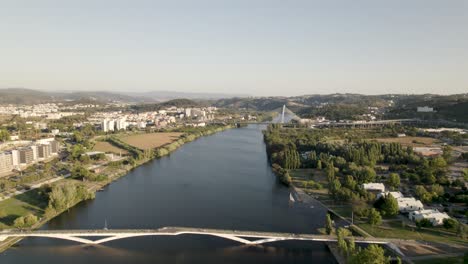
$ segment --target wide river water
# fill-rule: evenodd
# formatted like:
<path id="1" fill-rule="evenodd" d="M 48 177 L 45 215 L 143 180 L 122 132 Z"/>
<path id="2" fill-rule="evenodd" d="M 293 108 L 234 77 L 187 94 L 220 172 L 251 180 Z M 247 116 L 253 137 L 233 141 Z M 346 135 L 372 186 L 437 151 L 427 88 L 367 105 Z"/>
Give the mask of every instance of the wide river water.
<path id="1" fill-rule="evenodd" d="M 109 229 L 129 229 L 158 228 L 166 226 L 177 226 L 301 233 L 316 233 L 317 228 L 324 226 L 325 210 L 321 207 L 289 202 L 289 190 L 278 182 L 268 163 L 261 131 L 264 126 L 252 125 L 248 127 L 228 130 L 214 135 L 200 138 L 183 146 L 167 157 L 152 161 L 137 168 L 96 194 L 96 199 L 82 203 L 52 220 L 42 229 L 102 229 L 106 221 Z M 196 235 L 184 235 L 172 237 L 159 236 L 121 239 L 97 246 L 89 246 L 56 239 L 34 238 L 25 239 L 0 255 L 0 264 L 18 263 L 33 264 L 74 263 L 92 264 L 115 263 L 304 263 L 330 263 L 335 261 L 323 243 L 292 241 L 277 242 L 255 247 L 244 246 L 236 242 L 215 237 Z"/>

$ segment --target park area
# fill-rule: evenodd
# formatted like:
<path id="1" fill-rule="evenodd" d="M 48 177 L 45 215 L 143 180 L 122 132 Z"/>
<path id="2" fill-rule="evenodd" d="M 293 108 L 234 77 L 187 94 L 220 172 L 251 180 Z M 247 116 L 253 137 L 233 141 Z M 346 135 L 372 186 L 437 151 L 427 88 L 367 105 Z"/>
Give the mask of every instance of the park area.
<path id="1" fill-rule="evenodd" d="M 18 217 L 26 215 L 30 213 L 34 214 L 38 216 L 42 216 L 47 205 L 47 199 L 41 194 L 39 189 L 35 189 L 30 191 L 5 200 L 0 202 L 0 229 L 11 228 L 13 225 L 14 220 Z"/>
<path id="2" fill-rule="evenodd" d="M 161 132 L 163 133 L 158 133 L 136 134 L 122 137 L 121 140 L 125 143 L 134 147 L 144 150 L 152 149 L 163 146 L 172 142 L 178 139 L 184 133 L 170 132 Z"/>
<path id="3" fill-rule="evenodd" d="M 435 145 L 433 144 L 438 143 L 440 142 L 436 139 L 428 137 L 414 137 L 409 136 L 405 137 L 386 138 L 382 138 L 370 139 L 371 141 L 375 141 L 383 143 L 399 143 L 403 146 L 419 147 L 430 146 Z"/>

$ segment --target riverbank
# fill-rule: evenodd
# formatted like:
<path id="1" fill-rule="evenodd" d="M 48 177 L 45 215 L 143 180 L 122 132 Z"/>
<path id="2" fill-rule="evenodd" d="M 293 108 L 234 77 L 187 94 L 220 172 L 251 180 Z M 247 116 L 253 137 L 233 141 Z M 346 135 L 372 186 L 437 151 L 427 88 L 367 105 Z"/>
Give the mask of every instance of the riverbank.
<path id="1" fill-rule="evenodd" d="M 128 174 L 132 170 L 152 160 L 168 155 L 186 143 L 191 142 L 201 137 L 210 135 L 229 129 L 234 128 L 234 126 L 228 125 L 224 126 L 220 126 L 209 129 L 206 128 L 201 131 L 193 130 L 183 133 L 185 134 L 175 141 L 154 149 L 155 155 L 151 155 L 145 156 L 135 162 L 126 164 L 116 169 L 114 173 L 107 178 L 106 180 L 97 182 L 88 182 L 87 186 L 88 190 L 94 193 L 120 178 Z M 83 201 L 82 199 L 73 204 L 69 207 L 48 217 L 44 216 L 38 223 L 34 225 L 31 229 L 38 229 L 49 221 Z M 22 239 L 8 239 L 0 243 L 0 252 L 2 252 Z"/>

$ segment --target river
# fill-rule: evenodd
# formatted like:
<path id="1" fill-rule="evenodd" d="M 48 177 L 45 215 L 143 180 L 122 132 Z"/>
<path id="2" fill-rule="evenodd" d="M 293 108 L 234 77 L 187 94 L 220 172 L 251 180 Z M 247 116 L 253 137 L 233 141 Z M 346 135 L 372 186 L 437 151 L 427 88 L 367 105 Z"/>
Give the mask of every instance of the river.
<path id="1" fill-rule="evenodd" d="M 322 207 L 289 203 L 289 190 L 278 182 L 268 163 L 261 132 L 262 126 L 251 125 L 244 128 L 232 129 L 210 136 L 200 138 L 183 146 L 167 157 L 152 161 L 135 169 L 96 194 L 96 199 L 82 203 L 50 221 L 43 229 L 101 229 L 107 221 L 108 229 L 157 228 L 167 226 L 180 226 L 282 232 L 315 233 L 317 228 L 324 226 L 325 211 Z M 97 246 L 79 245 L 73 242 L 54 239 L 36 238 L 25 239 L 17 245 L 0 254 L 0 263 L 25 263 L 29 264 L 74 263 L 98 264 L 109 263 L 292 263 L 330 263 L 334 260 L 323 243 L 292 241 L 277 242 L 255 247 L 244 246 L 236 242 L 215 237 L 195 235 L 185 235 L 173 237 L 146 237 L 122 239 Z"/>

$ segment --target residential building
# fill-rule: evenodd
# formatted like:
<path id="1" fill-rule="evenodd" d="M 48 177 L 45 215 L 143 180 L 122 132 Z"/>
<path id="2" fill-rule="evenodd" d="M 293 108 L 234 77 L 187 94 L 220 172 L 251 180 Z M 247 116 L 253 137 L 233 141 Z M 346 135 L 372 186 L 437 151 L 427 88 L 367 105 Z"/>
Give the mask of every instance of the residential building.
<path id="1" fill-rule="evenodd" d="M 402 198 L 397 198 L 397 201 L 400 213 L 401 212 L 409 212 L 421 210 L 425 209 L 421 201 L 416 199 L 412 197 L 400 197 Z"/>
<path id="2" fill-rule="evenodd" d="M 116 129 L 119 130 L 126 130 L 128 125 L 125 119 L 123 118 L 121 118 L 116 120 Z"/>
<path id="3" fill-rule="evenodd" d="M 38 151 L 37 158 L 40 159 L 46 159 L 50 157 L 51 156 L 50 145 L 51 144 L 42 144 L 37 146 Z"/>
<path id="4" fill-rule="evenodd" d="M 185 111 L 185 115 L 186 117 L 190 117 L 191 115 L 191 108 L 186 108 Z"/>
<path id="5" fill-rule="evenodd" d="M 34 158 L 34 151 L 32 147 L 24 147 L 26 148 L 22 148 L 18 149 L 19 155 L 19 162 L 21 165 L 25 165 L 33 163 L 35 159 Z"/>
<path id="6" fill-rule="evenodd" d="M 382 197 L 385 197 L 390 194 L 391 196 L 392 194 L 392 197 L 396 199 L 404 197 L 402 196 L 404 195 L 400 192 L 380 192 L 382 193 L 377 194 L 376 198 L 378 199 Z"/>
<path id="7" fill-rule="evenodd" d="M 7 173 L 12 171 L 14 167 L 13 164 L 13 160 L 12 153 L 10 152 L 2 152 L 4 153 L 0 153 L 0 175 Z"/>
<path id="8" fill-rule="evenodd" d="M 19 151 L 16 149 L 11 151 L 12 155 L 12 165 L 15 166 L 19 166 Z"/>
<path id="9" fill-rule="evenodd" d="M 365 183 L 364 185 L 363 183 L 363 188 L 368 191 L 381 193 L 384 192 L 385 192 L 385 187 L 383 183 Z"/>
<path id="10" fill-rule="evenodd" d="M 414 211 L 409 213 L 409 219 L 415 221 L 419 221 L 423 219 L 427 219 L 431 222 L 433 226 L 442 225 L 444 219 L 448 219 L 450 218 L 446 213 L 442 213 L 435 209 L 425 209 L 427 210 L 422 210 Z"/>
<path id="11" fill-rule="evenodd" d="M 55 141 L 53 141 L 49 143 L 50 147 L 50 153 L 53 154 L 58 154 L 60 145 L 59 146 L 59 142 L 54 140 Z"/>

